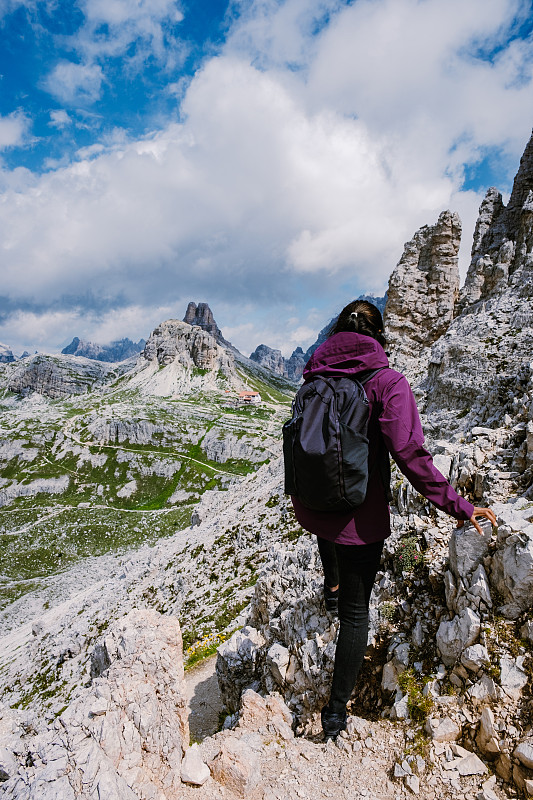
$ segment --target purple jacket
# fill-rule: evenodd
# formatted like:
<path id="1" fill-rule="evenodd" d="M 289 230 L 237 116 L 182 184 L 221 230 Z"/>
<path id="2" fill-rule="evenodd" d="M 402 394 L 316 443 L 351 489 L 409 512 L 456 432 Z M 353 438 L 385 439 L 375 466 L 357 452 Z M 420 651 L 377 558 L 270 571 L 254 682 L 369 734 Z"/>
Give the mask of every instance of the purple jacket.
<path id="1" fill-rule="evenodd" d="M 313 511 L 306 508 L 293 496 L 292 501 L 297 519 L 303 528 L 312 533 L 340 544 L 364 544 L 384 539 L 390 535 L 390 516 L 387 499 L 378 469 L 374 469 L 379 451 L 380 431 L 387 449 L 402 472 L 418 492 L 424 496 L 438 508 L 459 520 L 469 519 L 473 515 L 474 506 L 458 494 L 434 465 L 430 454 L 425 448 L 422 428 L 413 393 L 405 377 L 392 369 L 383 369 L 364 385 L 369 402 L 369 481 L 365 501 L 354 511 L 338 513 Z M 316 375 L 352 377 L 362 372 L 388 366 L 388 359 L 381 345 L 374 338 L 351 332 L 342 332 L 334 335 L 320 345 L 306 365 L 303 375 L 306 381 Z"/>

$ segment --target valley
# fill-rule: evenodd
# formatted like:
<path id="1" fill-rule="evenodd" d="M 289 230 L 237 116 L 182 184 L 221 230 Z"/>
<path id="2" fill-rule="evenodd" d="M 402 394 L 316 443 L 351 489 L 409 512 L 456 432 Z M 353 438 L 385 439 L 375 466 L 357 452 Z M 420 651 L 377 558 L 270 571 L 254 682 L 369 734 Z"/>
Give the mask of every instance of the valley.
<path id="1" fill-rule="evenodd" d="M 269 461 L 277 450 L 278 431 L 290 408 L 291 385 L 281 380 L 269 382 L 267 373 L 254 365 L 251 371 L 239 363 L 237 380 L 244 386 L 260 391 L 264 402 L 258 407 L 239 405 L 233 398 L 236 393 L 214 388 L 183 396 L 157 396 L 130 385 L 131 380 L 145 377 L 133 358 L 129 370 L 118 376 L 112 371 L 110 381 L 88 393 L 56 399 L 34 393 L 22 397 L 4 389 L 0 401 L 0 545 L 3 555 L 0 579 L 0 607 L 39 587 L 52 576 L 87 558 L 125 552 L 144 544 L 151 544 L 189 526 L 195 507 L 206 492 L 223 490 Z M 159 374 L 173 367 L 161 366 Z M 4 374 L 14 369 L 6 365 Z"/>

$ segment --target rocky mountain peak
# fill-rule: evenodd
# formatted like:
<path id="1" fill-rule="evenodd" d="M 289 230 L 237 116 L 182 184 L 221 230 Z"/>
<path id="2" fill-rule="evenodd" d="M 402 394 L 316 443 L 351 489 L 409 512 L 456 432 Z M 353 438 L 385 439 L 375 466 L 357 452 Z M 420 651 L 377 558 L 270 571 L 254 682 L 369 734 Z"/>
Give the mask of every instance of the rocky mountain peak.
<path id="1" fill-rule="evenodd" d="M 287 371 L 285 365 L 285 361 L 280 350 L 272 348 L 261 343 L 250 356 L 251 360 L 272 371 L 284 377 L 287 377 Z"/>
<path id="2" fill-rule="evenodd" d="M 533 276 L 531 267 L 533 246 L 532 222 L 533 218 L 533 135 L 527 145 L 521 160 L 519 169 L 514 181 L 511 197 L 507 206 L 503 204 L 501 193 L 495 188 L 489 189 L 481 205 L 474 235 L 471 262 L 457 309 L 459 313 L 481 300 L 492 298 L 510 286 L 520 287 L 521 296 L 531 296 L 533 292 Z"/>
<path id="3" fill-rule="evenodd" d="M 157 395 L 180 394 L 203 388 L 213 389 L 220 388 L 219 383 L 225 388 L 241 386 L 242 382 L 236 374 L 233 352 L 220 344 L 212 334 L 207 331 L 178 320 L 167 320 L 156 327 L 152 332 L 143 350 L 141 363 L 151 363 L 151 368 L 147 373 L 141 372 L 136 379 L 146 391 Z M 159 372 L 160 366 L 169 368 Z"/>
<path id="4" fill-rule="evenodd" d="M 212 335 L 218 343 L 225 345 L 229 343 L 224 338 L 221 331 L 216 322 L 212 311 L 207 303 L 203 302 L 197 304 L 191 301 L 188 305 L 183 322 L 193 326 L 197 326 L 201 328 Z"/>
<path id="5" fill-rule="evenodd" d="M 525 207 L 527 204 L 529 212 L 533 211 L 533 132 L 521 158 L 519 169 L 514 180 L 512 193 L 507 208 L 507 212 L 509 233 L 512 238 L 518 236 L 521 224 L 521 217 Z"/>
<path id="6" fill-rule="evenodd" d="M 401 369 L 427 346 L 436 341 L 446 330 L 452 321 L 459 290 L 458 254 L 461 236 L 461 221 L 458 215 L 448 210 L 441 213 L 436 225 L 425 225 L 417 231 L 412 239 L 405 244 L 403 254 L 390 278 L 386 305 L 384 314 L 387 339 L 392 351 L 392 365 Z"/>
<path id="7" fill-rule="evenodd" d="M 0 363 L 10 363 L 16 360 L 11 349 L 5 345 L 0 343 Z"/>
<path id="8" fill-rule="evenodd" d="M 74 337 L 71 343 L 61 351 L 62 354 L 88 358 L 95 360 L 106 362 L 119 362 L 131 357 L 139 354 L 143 349 L 146 343 L 143 338 L 136 343 L 127 338 L 111 342 L 109 345 L 102 345 L 88 341 L 80 340 L 79 337 Z"/>

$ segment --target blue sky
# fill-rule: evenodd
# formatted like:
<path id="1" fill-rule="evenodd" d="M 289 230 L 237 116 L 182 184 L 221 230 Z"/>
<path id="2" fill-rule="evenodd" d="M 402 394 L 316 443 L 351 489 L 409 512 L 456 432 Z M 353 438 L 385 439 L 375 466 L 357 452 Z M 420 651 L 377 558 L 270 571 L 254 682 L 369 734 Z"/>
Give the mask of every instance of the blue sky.
<path id="1" fill-rule="evenodd" d="M 75 335 L 101 342 L 124 336 L 139 339 L 166 317 L 182 317 L 189 300 L 209 302 L 225 335 L 247 354 L 261 341 L 289 353 L 298 343 L 305 347 L 340 306 L 360 292 L 382 293 L 406 242 L 422 224 L 432 224 L 445 207 L 459 212 L 463 222 L 462 272 L 466 270 L 477 207 L 490 184 L 508 194 L 533 123 L 533 18 L 531 0 L 237 0 L 233 2 L 188 0 L 0 0 L 0 241 L 3 277 L 0 292 L 0 340 L 15 350 L 58 350 Z"/>

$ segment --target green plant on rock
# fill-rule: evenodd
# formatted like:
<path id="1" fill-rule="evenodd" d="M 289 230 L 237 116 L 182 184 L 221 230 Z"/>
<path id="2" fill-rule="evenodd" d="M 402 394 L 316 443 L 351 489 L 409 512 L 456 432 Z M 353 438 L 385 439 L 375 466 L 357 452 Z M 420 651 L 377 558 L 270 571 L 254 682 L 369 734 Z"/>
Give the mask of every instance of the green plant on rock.
<path id="1" fill-rule="evenodd" d="M 385 601 L 380 604 L 379 609 L 380 616 L 388 622 L 392 623 L 398 620 L 398 605 L 391 601 Z"/>
<path id="2" fill-rule="evenodd" d="M 413 535 L 401 538 L 394 556 L 394 562 L 397 571 L 402 573 L 411 573 L 422 568 L 424 561 L 424 557 L 418 546 L 417 537 Z"/>
<path id="3" fill-rule="evenodd" d="M 187 670 L 204 659 L 214 654 L 221 643 L 227 638 L 219 633 L 212 633 L 202 639 L 197 641 L 186 648 L 184 652 L 185 662 L 185 669 Z"/>
<path id="4" fill-rule="evenodd" d="M 425 686 L 431 678 L 419 676 L 411 667 L 399 675 L 398 679 L 398 683 L 403 693 L 407 695 L 408 701 L 408 708 L 411 719 L 416 722 L 424 722 L 433 709 L 433 699 L 429 694 L 424 696 L 423 691 Z"/>
<path id="5" fill-rule="evenodd" d="M 412 738 L 408 741 L 406 743 L 404 752 L 405 756 L 414 756 L 418 755 L 424 758 L 428 757 L 430 746 L 429 738 L 421 726 L 414 730 Z M 416 775 L 418 772 L 416 761 L 414 761 L 411 765 L 413 771 Z"/>

